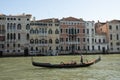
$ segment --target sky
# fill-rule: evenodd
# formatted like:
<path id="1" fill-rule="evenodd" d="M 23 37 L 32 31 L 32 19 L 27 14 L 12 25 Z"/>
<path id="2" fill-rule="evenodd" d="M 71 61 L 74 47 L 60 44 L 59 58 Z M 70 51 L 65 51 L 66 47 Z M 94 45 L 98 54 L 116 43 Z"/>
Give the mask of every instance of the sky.
<path id="1" fill-rule="evenodd" d="M 101 21 L 101 22 L 108 21 L 115 19 L 120 19 L 120 0 L 0 0 L 0 13 L 7 15 L 12 15 L 23 14 L 23 13 L 28 14 L 32 14 L 32 17 L 36 17 L 37 20 L 49 18 L 57 18 L 62 19 L 63 17 L 67 17 L 71 16 L 77 18 L 82 18 L 87 21 L 93 21 L 91 20 L 98 21 L 98 20 Z"/>

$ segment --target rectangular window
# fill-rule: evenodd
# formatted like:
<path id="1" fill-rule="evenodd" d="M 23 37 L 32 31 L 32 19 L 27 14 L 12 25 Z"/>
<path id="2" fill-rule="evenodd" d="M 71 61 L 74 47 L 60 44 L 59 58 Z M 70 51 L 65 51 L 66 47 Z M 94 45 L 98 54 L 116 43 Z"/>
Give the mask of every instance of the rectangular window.
<path id="1" fill-rule="evenodd" d="M 109 29 L 112 30 L 112 26 L 110 25 L 109 24 Z"/>
<path id="2" fill-rule="evenodd" d="M 101 43 L 101 39 L 99 39 L 99 43 Z"/>
<path id="3" fill-rule="evenodd" d="M 83 38 L 83 42 L 85 42 L 85 38 Z"/>
<path id="4" fill-rule="evenodd" d="M 9 47 L 9 44 L 7 44 L 7 47 Z"/>
<path id="5" fill-rule="evenodd" d="M 60 30 L 62 34 L 62 29 L 60 29 Z"/>
<path id="6" fill-rule="evenodd" d="M 18 33 L 18 40 L 20 40 L 21 36 L 20 37 L 20 33 Z"/>
<path id="7" fill-rule="evenodd" d="M 110 34 L 110 40 L 112 40 L 112 34 Z"/>
<path id="8" fill-rule="evenodd" d="M 79 29 L 77 29 L 77 33 L 79 33 Z"/>
<path id="9" fill-rule="evenodd" d="M 105 43 L 105 39 L 103 39 L 103 43 Z"/>
<path id="10" fill-rule="evenodd" d="M 13 44 L 13 47 L 15 47 L 15 44 Z"/>
<path id="11" fill-rule="evenodd" d="M 100 50 L 100 46 L 98 46 L 98 50 Z"/>
<path id="12" fill-rule="evenodd" d="M 89 29 L 87 29 L 87 34 L 89 34 Z"/>
<path id="13" fill-rule="evenodd" d="M 116 30 L 118 30 L 118 25 L 116 25 Z"/>
<path id="14" fill-rule="evenodd" d="M 68 33 L 68 29 L 66 29 L 66 33 Z"/>
<path id="15" fill-rule="evenodd" d="M 66 42 L 68 42 L 68 38 L 66 38 Z"/>
<path id="16" fill-rule="evenodd" d="M 89 37 L 87 40 L 87 43 L 89 43 Z"/>
<path id="17" fill-rule="evenodd" d="M 78 42 L 80 42 L 80 38 L 78 38 Z"/>
<path id="18" fill-rule="evenodd" d="M 89 47 L 88 45 L 88 50 L 90 50 Z"/>
<path id="19" fill-rule="evenodd" d="M 94 50 L 94 46 L 92 46 L 92 50 Z"/>
<path id="20" fill-rule="evenodd" d="M 110 45 L 113 46 L 113 43 L 111 41 Z"/>
<path id="21" fill-rule="evenodd" d="M 92 37 L 92 43 L 94 43 L 94 39 Z M 95 41 L 96 43 L 96 38 Z"/>
<path id="22" fill-rule="evenodd" d="M 116 34 L 116 39 L 119 40 L 119 36 L 120 35 Z"/>
<path id="23" fill-rule="evenodd" d="M 85 33 L 85 29 L 83 29 L 83 33 Z"/>

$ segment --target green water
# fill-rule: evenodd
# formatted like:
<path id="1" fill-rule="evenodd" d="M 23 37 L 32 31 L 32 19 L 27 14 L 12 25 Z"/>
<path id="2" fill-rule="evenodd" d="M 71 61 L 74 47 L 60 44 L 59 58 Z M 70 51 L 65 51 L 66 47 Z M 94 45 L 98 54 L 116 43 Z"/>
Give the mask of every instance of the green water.
<path id="1" fill-rule="evenodd" d="M 59 69 L 41 68 L 35 67 L 31 65 L 31 58 L 29 57 L 25 57 L 7 58 L 0 58 L 0 80 L 120 80 L 120 55 L 116 54 L 114 55 L 101 55 L 102 59 L 100 62 L 89 67 L 83 68 L 64 69 Z M 43 62 L 60 63 L 60 61 L 69 62 L 67 61 L 75 60 L 79 62 L 79 56 L 51 56 L 47 57 L 35 57 L 34 60 L 36 61 Z M 98 57 L 98 55 L 88 55 L 84 57 L 90 60 Z"/>

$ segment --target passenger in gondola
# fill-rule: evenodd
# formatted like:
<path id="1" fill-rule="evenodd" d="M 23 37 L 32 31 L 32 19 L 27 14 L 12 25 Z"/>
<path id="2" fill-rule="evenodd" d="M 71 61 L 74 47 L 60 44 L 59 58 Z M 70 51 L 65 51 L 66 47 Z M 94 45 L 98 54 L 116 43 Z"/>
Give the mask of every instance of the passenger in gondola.
<path id="1" fill-rule="evenodd" d="M 72 60 L 71 63 L 72 64 L 77 64 L 77 62 Z"/>
<path id="2" fill-rule="evenodd" d="M 64 62 L 60 62 L 61 65 L 64 65 Z"/>

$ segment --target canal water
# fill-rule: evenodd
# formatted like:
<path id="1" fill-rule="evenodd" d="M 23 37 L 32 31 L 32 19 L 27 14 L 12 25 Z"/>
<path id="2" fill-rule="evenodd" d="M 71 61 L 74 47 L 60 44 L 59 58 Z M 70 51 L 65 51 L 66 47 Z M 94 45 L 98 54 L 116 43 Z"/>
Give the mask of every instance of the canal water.
<path id="1" fill-rule="evenodd" d="M 116 54 L 112 55 L 101 55 L 102 59 L 100 62 L 89 67 L 83 68 L 79 68 L 63 69 L 53 69 L 47 68 L 35 67 L 31 65 L 31 58 L 29 57 L 17 57 L 11 58 L 13 57 L 4 58 L 0 58 L 0 80 L 120 80 L 120 54 Z M 60 63 L 61 61 L 68 62 L 72 60 L 76 60 L 79 64 L 79 60 L 80 56 L 49 56 L 45 57 L 34 57 L 34 60 L 40 62 L 47 62 L 56 63 Z M 91 60 L 96 58 L 100 55 L 87 55 L 83 58 L 86 59 Z"/>

